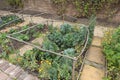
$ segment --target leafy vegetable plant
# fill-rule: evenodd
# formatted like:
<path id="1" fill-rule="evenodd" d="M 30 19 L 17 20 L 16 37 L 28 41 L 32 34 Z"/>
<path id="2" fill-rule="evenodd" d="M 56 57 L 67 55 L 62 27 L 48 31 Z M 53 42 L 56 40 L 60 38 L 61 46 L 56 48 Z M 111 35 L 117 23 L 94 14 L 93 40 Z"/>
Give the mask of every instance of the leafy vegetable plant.
<path id="1" fill-rule="evenodd" d="M 111 30 L 107 31 L 104 37 L 103 42 L 103 51 L 106 57 L 107 63 L 108 72 L 108 76 L 107 80 L 119 80 L 120 78 L 120 27 L 115 30 Z"/>
<path id="2" fill-rule="evenodd" d="M 22 22 L 23 22 L 23 20 L 17 16 L 15 15 L 6 15 L 8 16 L 3 16 L 1 17 L 0 28 L 1 29 L 5 27 L 10 25 L 11 24 L 16 24 Z"/>

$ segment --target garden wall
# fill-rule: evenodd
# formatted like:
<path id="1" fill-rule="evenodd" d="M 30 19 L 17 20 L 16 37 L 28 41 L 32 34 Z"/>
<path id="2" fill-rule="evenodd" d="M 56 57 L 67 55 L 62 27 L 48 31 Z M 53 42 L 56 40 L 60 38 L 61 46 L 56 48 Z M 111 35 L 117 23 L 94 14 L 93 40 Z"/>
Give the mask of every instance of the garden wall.
<path id="1" fill-rule="evenodd" d="M 56 13 L 56 12 L 52 6 L 50 0 L 26 0 L 24 4 L 25 4 L 25 8 L 31 8 L 31 9 L 43 12 Z"/>
<path id="2" fill-rule="evenodd" d="M 24 8 L 31 8 L 31 10 L 37 11 L 50 13 L 55 14 L 57 14 L 57 9 L 56 11 L 57 8 L 52 4 L 51 0 L 24 0 L 24 4 L 25 4 Z M 111 22 L 119 24 L 120 22 L 120 16 L 117 15 L 120 15 L 120 9 L 116 9 L 113 11 L 118 10 L 117 13 L 114 13 L 116 14 L 108 19 L 107 17 L 109 16 L 105 14 L 106 15 L 102 14 L 106 12 L 103 10 L 99 12 L 101 12 L 103 13 L 97 14 L 97 16 L 100 20 L 104 22 L 107 21 L 108 23 L 112 23 Z M 75 8 L 72 4 L 69 4 L 68 6 L 67 4 L 66 11 L 65 13 L 70 16 L 76 16 L 78 13 Z M 6 7 L 9 7 L 7 3 L 6 4 L 5 0 L 0 0 L 0 9 L 2 9 Z M 116 7 L 119 8 L 120 6 Z M 112 12 L 111 10 L 110 12 Z"/>
<path id="3" fill-rule="evenodd" d="M 7 4 L 5 0 L 0 0 L 0 9 L 4 9 L 5 8 L 10 6 Z"/>

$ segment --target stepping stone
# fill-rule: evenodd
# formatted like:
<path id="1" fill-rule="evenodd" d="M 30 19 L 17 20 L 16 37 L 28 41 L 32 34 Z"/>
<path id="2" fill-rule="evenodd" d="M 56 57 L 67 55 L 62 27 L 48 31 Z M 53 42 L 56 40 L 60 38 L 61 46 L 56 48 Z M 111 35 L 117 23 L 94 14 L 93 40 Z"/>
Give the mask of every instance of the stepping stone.
<path id="1" fill-rule="evenodd" d="M 14 80 L 14 79 L 9 77 L 9 78 L 6 79 L 8 80 Z"/>
<path id="2" fill-rule="evenodd" d="M 29 75 L 27 74 L 29 73 L 23 72 L 22 73 L 18 78 L 18 80 L 24 80 L 25 77 Z"/>
<path id="3" fill-rule="evenodd" d="M 38 78 L 31 75 L 29 75 L 23 80 L 40 80 Z"/>
<path id="4" fill-rule="evenodd" d="M 6 80 L 8 77 L 8 75 L 2 72 L 0 72 L 0 80 Z"/>
<path id="5" fill-rule="evenodd" d="M 4 65 L 0 67 L 1 70 L 4 71 L 9 67 L 9 63 L 5 63 Z"/>
<path id="6" fill-rule="evenodd" d="M 94 46 L 101 47 L 102 45 L 101 46 L 102 40 L 102 39 L 98 37 L 93 37 L 92 46 Z"/>
<path id="7" fill-rule="evenodd" d="M 16 78 L 20 76 L 22 69 L 20 67 L 16 67 L 9 75 L 13 77 L 14 78 Z M 20 73 L 20 74 L 19 75 L 19 73 Z"/>
<path id="8" fill-rule="evenodd" d="M 88 65 L 84 65 L 83 71 L 81 76 L 80 79 L 81 80 L 102 80 L 105 74 L 104 75 L 104 70 L 101 70 L 94 67 Z"/>
<path id="9" fill-rule="evenodd" d="M 88 60 L 95 62 L 99 64 L 105 65 L 105 58 L 102 52 L 102 49 L 98 47 L 93 47 L 91 46 L 88 52 L 87 57 Z"/>
<path id="10" fill-rule="evenodd" d="M 99 25 L 95 27 L 94 32 L 94 36 L 103 37 L 104 36 L 104 32 L 108 30 L 108 28 L 107 27 L 99 26 Z"/>
<path id="11" fill-rule="evenodd" d="M 4 71 L 4 72 L 8 74 L 10 74 L 10 72 L 11 72 L 17 67 L 15 65 L 9 64 L 11 66 Z"/>
<path id="12" fill-rule="evenodd" d="M 23 46 L 23 47 L 19 49 L 21 57 L 22 56 L 23 56 L 24 53 L 28 50 L 32 50 L 33 48 L 33 47 L 29 45 L 27 45 Z"/>

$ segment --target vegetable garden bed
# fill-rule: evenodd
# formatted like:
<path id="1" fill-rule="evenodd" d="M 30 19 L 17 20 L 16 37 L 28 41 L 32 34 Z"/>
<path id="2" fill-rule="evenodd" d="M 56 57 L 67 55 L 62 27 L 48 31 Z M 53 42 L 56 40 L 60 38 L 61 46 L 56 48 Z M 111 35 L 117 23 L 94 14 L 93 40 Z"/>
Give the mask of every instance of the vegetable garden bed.
<path id="1" fill-rule="evenodd" d="M 103 45 L 103 51 L 105 55 L 106 59 L 107 73 L 106 71 L 107 75 L 106 78 L 103 80 L 120 80 L 120 27 L 118 27 L 118 28 L 114 30 L 110 30 L 106 32 L 104 37 L 102 45 Z"/>
<path id="2" fill-rule="evenodd" d="M 90 22 L 89 26 L 81 25 L 72 25 L 64 23 L 65 24 L 60 24 L 60 27 L 56 27 L 52 26 L 55 24 L 37 24 L 30 26 L 32 27 L 26 27 L 25 25 L 25 28 L 19 31 L 17 30 L 12 30 L 9 32 L 10 34 L 6 36 L 3 37 L 6 38 L 1 40 L 6 40 L 6 42 L 5 44 L 3 43 L 4 46 L 2 46 L 5 52 L 3 53 L 2 57 L 4 57 L 9 60 L 10 56 L 8 55 L 13 54 L 17 53 L 15 54 L 18 56 L 16 56 L 9 61 L 13 61 L 12 62 L 19 65 L 25 69 L 28 70 L 36 75 L 41 79 L 46 80 L 79 80 L 80 74 L 82 67 L 83 61 L 86 51 L 87 51 L 92 40 L 93 32 L 94 31 L 95 19 L 94 19 Z M 15 41 L 16 41 L 19 43 L 23 43 L 23 44 L 32 46 L 34 48 L 31 50 L 27 50 L 22 57 L 18 51 L 20 49 L 16 49 L 12 42 Z M 32 40 L 37 37 L 40 37 L 39 34 L 42 34 L 45 33 L 47 34 L 43 37 L 43 41 L 41 45 L 36 44 L 29 42 Z"/>
<path id="3" fill-rule="evenodd" d="M 8 26 L 20 23 L 24 21 L 23 19 L 15 15 L 11 14 L 9 15 L 8 15 L 0 17 L 0 29 L 2 29 Z"/>

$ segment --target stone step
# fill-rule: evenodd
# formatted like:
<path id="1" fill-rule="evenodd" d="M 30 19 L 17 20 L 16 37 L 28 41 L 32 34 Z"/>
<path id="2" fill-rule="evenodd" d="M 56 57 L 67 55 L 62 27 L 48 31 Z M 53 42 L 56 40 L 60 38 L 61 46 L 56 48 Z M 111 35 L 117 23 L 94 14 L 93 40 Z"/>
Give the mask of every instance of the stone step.
<path id="1" fill-rule="evenodd" d="M 81 80 L 102 80 L 105 75 L 105 58 L 103 52 L 102 54 L 102 50 L 101 46 L 102 48 L 101 42 L 102 44 L 102 38 L 98 37 L 95 37 L 94 35 L 93 39 L 92 44 L 88 51 L 88 55 L 87 53 L 86 58 L 82 73 L 80 79 Z"/>
<path id="2" fill-rule="evenodd" d="M 91 61 L 86 59 L 85 62 L 85 64 L 87 64 L 96 68 L 100 69 L 104 69 L 105 71 L 105 66 L 101 64 Z"/>
<path id="3" fill-rule="evenodd" d="M 85 64 L 83 69 L 82 74 L 80 78 L 80 80 L 102 80 L 105 74 L 103 73 L 105 73 L 104 70 L 93 67 L 89 65 Z"/>
<path id="4" fill-rule="evenodd" d="M 99 64 L 105 65 L 105 58 L 103 52 L 102 54 L 102 49 L 98 47 L 91 46 L 88 52 L 87 57 L 88 60 L 95 62 Z"/>
<path id="5" fill-rule="evenodd" d="M 11 77 L 9 77 L 9 76 L 1 71 L 0 74 L 0 80 L 6 80 Z"/>
<path id="6" fill-rule="evenodd" d="M 102 45 L 102 38 L 94 36 L 93 38 L 92 45 L 92 46 L 101 47 L 102 47 L 101 43 Z"/>
<path id="7" fill-rule="evenodd" d="M 94 36 L 97 36 L 102 38 L 104 36 L 104 32 L 108 30 L 109 28 L 98 25 L 96 26 L 95 27 L 94 32 Z"/>

